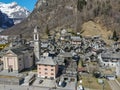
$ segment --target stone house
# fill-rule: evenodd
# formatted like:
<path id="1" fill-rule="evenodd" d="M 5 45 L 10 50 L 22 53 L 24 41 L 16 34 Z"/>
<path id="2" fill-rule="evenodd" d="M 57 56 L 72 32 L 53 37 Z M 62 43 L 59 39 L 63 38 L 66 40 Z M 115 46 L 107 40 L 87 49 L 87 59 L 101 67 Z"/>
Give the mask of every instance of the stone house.
<path id="1" fill-rule="evenodd" d="M 74 45 L 81 45 L 81 40 L 80 36 L 71 36 L 71 44 Z"/>
<path id="2" fill-rule="evenodd" d="M 104 52 L 99 55 L 98 54 L 99 61 L 101 66 L 108 67 L 116 67 L 117 64 L 120 59 L 120 52 L 112 52 L 108 51 L 110 52 Z"/>

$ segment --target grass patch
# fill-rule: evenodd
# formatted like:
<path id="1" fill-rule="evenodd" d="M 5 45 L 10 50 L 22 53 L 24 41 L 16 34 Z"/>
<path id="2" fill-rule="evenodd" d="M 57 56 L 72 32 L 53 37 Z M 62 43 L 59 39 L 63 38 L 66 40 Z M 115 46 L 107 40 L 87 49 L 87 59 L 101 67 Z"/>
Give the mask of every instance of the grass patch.
<path id="1" fill-rule="evenodd" d="M 102 90 L 103 88 L 103 84 L 99 84 L 98 81 L 99 80 L 91 75 L 87 76 L 89 75 L 86 76 L 81 76 L 82 80 L 82 85 L 86 88 L 88 88 L 96 90 Z M 104 85 L 104 90 L 111 90 L 111 89 L 106 79 L 103 79 L 105 84 Z M 78 84 L 79 84 L 79 83 L 78 82 Z"/>
<path id="2" fill-rule="evenodd" d="M 20 78 L 18 77 L 12 76 L 8 76 L 0 75 L 0 78 L 9 78 L 7 79 L 12 78 Z"/>

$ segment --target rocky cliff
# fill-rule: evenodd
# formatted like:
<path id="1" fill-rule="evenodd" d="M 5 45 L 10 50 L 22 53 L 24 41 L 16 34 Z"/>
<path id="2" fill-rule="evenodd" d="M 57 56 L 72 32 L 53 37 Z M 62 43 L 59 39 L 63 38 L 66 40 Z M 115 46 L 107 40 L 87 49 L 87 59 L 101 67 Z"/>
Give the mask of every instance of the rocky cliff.
<path id="1" fill-rule="evenodd" d="M 11 19 L 4 13 L 0 11 L 0 32 L 1 30 L 1 29 L 5 29 L 9 27 L 12 27 L 14 24 L 13 19 Z"/>

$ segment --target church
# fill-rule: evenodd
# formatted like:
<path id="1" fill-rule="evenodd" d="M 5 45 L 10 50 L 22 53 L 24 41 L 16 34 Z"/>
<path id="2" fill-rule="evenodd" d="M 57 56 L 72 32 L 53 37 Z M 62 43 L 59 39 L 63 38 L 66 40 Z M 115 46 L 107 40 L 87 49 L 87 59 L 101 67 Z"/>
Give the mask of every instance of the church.
<path id="1" fill-rule="evenodd" d="M 3 71 L 1 71 L 9 74 L 12 73 L 14 74 L 15 72 L 15 74 L 20 73 L 24 70 L 28 69 L 32 69 L 33 67 L 37 66 L 37 73 L 38 75 L 36 76 L 43 78 L 48 78 L 55 79 L 57 75 L 58 71 L 58 64 L 56 58 L 51 57 L 47 56 L 41 55 L 41 43 L 39 33 L 37 27 L 34 28 L 33 37 L 33 42 L 34 44 L 32 48 L 30 45 L 26 45 L 25 43 L 22 43 L 22 39 L 18 40 L 20 41 L 14 41 L 17 42 L 17 43 L 13 45 L 13 40 L 11 45 L 10 43 L 10 46 L 1 51 L 0 55 L 2 52 L 3 54 L 1 58 L 1 59 L 3 63 Z"/>
<path id="2" fill-rule="evenodd" d="M 33 62 L 34 64 L 33 59 L 33 51 L 29 49 L 27 48 L 29 47 L 22 46 L 20 47 L 15 48 L 11 48 L 3 55 L 2 59 L 3 63 L 3 71 L 10 73 L 18 73 L 25 69 L 29 69 L 33 67 Z"/>

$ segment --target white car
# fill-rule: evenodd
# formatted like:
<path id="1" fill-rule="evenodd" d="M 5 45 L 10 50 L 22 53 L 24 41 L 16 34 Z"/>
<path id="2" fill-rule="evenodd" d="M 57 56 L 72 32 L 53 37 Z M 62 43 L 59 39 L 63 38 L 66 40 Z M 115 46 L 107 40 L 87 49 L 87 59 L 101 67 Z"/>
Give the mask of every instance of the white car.
<path id="1" fill-rule="evenodd" d="M 81 85 L 79 85 L 79 89 L 77 90 L 84 90 L 84 87 Z"/>

